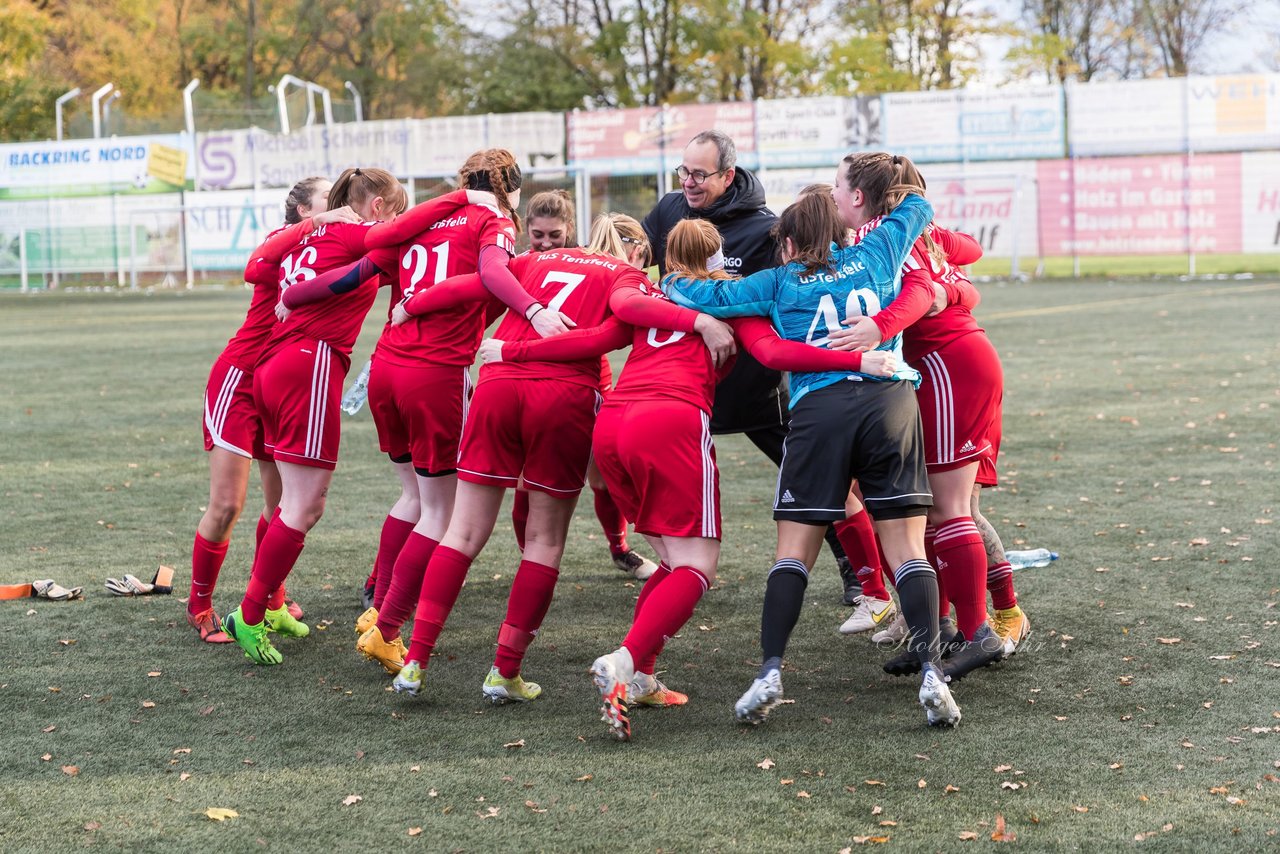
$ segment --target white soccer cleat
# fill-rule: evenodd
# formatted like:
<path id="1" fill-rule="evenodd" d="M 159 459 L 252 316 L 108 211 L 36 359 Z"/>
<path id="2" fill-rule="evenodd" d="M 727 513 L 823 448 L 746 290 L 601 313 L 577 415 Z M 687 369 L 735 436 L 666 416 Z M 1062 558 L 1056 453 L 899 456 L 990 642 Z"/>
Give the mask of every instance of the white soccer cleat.
<path id="1" fill-rule="evenodd" d="M 906 639 L 908 631 L 906 621 L 899 611 L 890 623 L 886 626 L 872 635 L 871 641 L 879 646 L 896 646 Z"/>
<path id="2" fill-rule="evenodd" d="M 764 677 L 757 677 L 735 705 L 735 715 L 739 721 L 756 725 L 762 723 L 772 709 L 783 700 L 783 690 L 779 670 L 773 669 L 767 672 Z"/>
<path id="3" fill-rule="evenodd" d="M 919 702 L 925 708 L 929 725 L 953 727 L 961 721 L 961 711 L 954 699 L 940 669 L 932 664 L 926 664 L 923 669 L 924 673 L 919 694 Z"/>
<path id="4" fill-rule="evenodd" d="M 630 741 L 631 731 L 627 701 L 627 689 L 634 676 L 634 664 L 630 653 L 624 646 L 615 651 L 597 658 L 591 667 L 590 672 L 601 699 L 601 719 L 609 726 L 609 735 L 621 741 Z"/>
<path id="5" fill-rule="evenodd" d="M 639 580 L 647 580 L 657 569 L 657 564 L 631 549 L 625 552 L 615 553 L 611 557 L 615 567 Z"/>
<path id="6" fill-rule="evenodd" d="M 897 612 L 896 606 L 892 600 L 881 600 L 862 595 L 857 603 L 855 610 L 845 622 L 839 627 L 839 632 L 843 634 L 855 634 L 883 628 L 888 628 Z"/>

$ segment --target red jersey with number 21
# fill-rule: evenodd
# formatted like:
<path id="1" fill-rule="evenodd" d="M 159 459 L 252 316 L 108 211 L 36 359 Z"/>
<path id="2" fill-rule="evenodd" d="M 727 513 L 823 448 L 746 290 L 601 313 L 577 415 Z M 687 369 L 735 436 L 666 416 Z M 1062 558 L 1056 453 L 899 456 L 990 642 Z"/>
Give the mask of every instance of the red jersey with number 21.
<path id="1" fill-rule="evenodd" d="M 573 321 L 579 329 L 599 326 L 609 314 L 608 300 L 617 287 L 650 288 L 646 274 L 624 260 L 605 254 L 589 254 L 579 247 L 522 255 L 512 260 L 510 267 L 525 289 L 546 308 L 556 310 Z M 480 373 L 480 382 L 501 376 L 543 379 L 562 379 L 597 389 L 600 381 L 600 358 L 594 356 L 573 362 L 501 362 L 485 364 Z M 540 337 L 529 321 L 509 311 L 492 336 L 503 341 L 534 340 Z"/>
<path id="2" fill-rule="evenodd" d="M 515 244 L 514 223 L 491 207 L 468 204 L 453 216 L 438 222 L 409 242 L 400 245 L 398 277 L 392 307 L 415 293 L 453 276 L 477 273 L 479 252 L 489 245 L 496 245 L 513 255 Z M 411 366 L 424 364 L 443 365 L 471 365 L 483 337 L 486 305 L 482 302 L 472 302 L 411 319 L 400 326 L 385 328 L 375 351 L 376 358 L 389 363 Z"/>

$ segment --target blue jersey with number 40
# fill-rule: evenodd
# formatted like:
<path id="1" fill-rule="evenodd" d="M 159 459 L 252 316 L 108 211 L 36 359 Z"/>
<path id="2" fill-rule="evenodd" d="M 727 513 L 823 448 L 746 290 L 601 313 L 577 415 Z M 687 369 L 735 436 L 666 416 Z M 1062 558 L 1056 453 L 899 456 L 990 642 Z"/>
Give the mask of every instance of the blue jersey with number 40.
<path id="1" fill-rule="evenodd" d="M 768 316 L 781 337 L 827 349 L 830 331 L 844 327 L 846 318 L 872 317 L 896 298 L 901 288 L 900 271 L 916 240 L 933 217 L 932 208 L 924 198 L 912 193 L 859 244 L 847 247 L 832 246 L 829 268 L 810 274 L 795 262 L 735 280 L 691 279 L 668 276 L 661 285 L 674 302 L 716 317 Z M 808 392 L 845 380 L 880 381 L 908 380 L 919 386 L 920 374 L 902 362 L 901 333 L 882 343 L 877 349 L 894 352 L 901 366 L 891 378 L 840 372 L 795 372 L 790 377 L 791 406 Z"/>

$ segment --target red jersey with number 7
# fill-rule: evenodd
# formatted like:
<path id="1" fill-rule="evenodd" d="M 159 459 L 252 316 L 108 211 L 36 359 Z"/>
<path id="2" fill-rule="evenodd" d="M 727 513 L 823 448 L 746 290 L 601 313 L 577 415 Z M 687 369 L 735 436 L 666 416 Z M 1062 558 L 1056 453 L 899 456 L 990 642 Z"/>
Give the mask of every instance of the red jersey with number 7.
<path id="1" fill-rule="evenodd" d="M 477 272 L 479 255 L 486 246 L 497 245 L 513 255 L 515 246 L 514 222 L 491 207 L 468 204 L 451 217 L 441 220 L 400 247 L 398 277 L 391 305 L 450 277 Z M 375 350 L 375 358 L 388 363 L 409 366 L 427 364 L 448 366 L 472 364 L 484 333 L 486 304 L 472 302 L 411 319 L 401 326 L 386 326 Z"/>
<path id="2" fill-rule="evenodd" d="M 264 361 L 289 341 L 303 339 L 323 340 L 339 353 L 346 366 L 365 317 L 377 296 L 379 276 L 373 276 L 351 291 L 299 307 L 286 320 L 275 327 L 259 361 Z M 322 226 L 303 239 L 283 260 L 280 267 L 280 286 L 282 294 L 289 286 L 314 278 L 319 274 L 350 263 L 366 255 L 364 233 L 373 222 L 356 224 L 337 222 Z M 368 254 L 382 270 L 391 269 L 395 256 L 394 250 L 375 250 Z"/>
<path id="3" fill-rule="evenodd" d="M 598 327 L 609 314 L 609 297 L 616 288 L 625 287 L 649 289 L 650 283 L 645 273 L 624 260 L 605 254 L 592 254 L 581 248 L 568 248 L 539 253 L 527 253 L 512 260 L 510 268 L 527 291 L 544 306 L 565 315 L 580 328 Z M 600 381 L 600 360 L 598 356 L 570 362 L 487 363 L 480 372 L 479 382 L 498 377 L 512 377 L 565 380 L 597 389 Z M 492 336 L 503 341 L 533 340 L 540 337 L 530 321 L 509 311 Z"/>

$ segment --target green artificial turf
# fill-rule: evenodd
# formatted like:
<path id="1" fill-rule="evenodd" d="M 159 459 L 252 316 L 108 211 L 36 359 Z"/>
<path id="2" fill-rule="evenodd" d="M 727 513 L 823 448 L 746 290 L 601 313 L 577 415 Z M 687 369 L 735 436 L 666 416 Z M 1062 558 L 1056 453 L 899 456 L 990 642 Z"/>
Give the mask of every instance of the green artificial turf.
<path id="1" fill-rule="evenodd" d="M 720 579 L 661 659 L 667 683 L 691 695 L 686 708 L 636 711 L 631 744 L 607 739 L 586 667 L 625 635 L 638 586 L 613 568 L 586 499 L 573 524 L 556 601 L 525 665 L 545 694 L 530 706 L 491 708 L 480 697 L 517 554 L 505 521 L 473 569 L 417 700 L 389 693 L 383 672 L 354 653 L 357 591 L 371 564 L 382 517 L 398 492 L 366 412 L 344 420 L 343 452 L 326 511 L 288 584 L 314 629 L 307 641 L 282 640 L 283 667 L 255 668 L 234 648 L 201 646 L 182 618 L 191 540 L 208 492 L 200 432 L 201 394 L 210 364 L 244 314 L 246 291 L 7 295 L 0 298 L 0 582 L 48 578 L 87 589 L 84 602 L 0 601 L 0 850 L 239 850 L 838 851 L 887 838 L 886 849 L 952 851 L 989 846 L 998 819 L 1026 850 L 1261 850 L 1275 845 L 1280 816 L 1280 655 L 1276 642 L 1277 412 L 1280 408 L 1280 283 L 1259 282 L 989 284 L 978 312 L 1005 361 L 1003 487 L 986 492 L 983 505 L 1010 548 L 1046 546 L 1063 554 L 1058 563 L 1014 576 L 1035 633 L 1021 654 L 956 686 L 965 719 L 954 732 L 927 729 L 912 680 L 887 677 L 869 640 L 835 633 L 846 614 L 830 555 L 821 557 L 783 674 L 788 703 L 756 729 L 735 724 L 731 705 L 753 678 L 763 577 L 773 557 L 772 466 L 741 437 L 718 438 L 726 525 Z M 216 604 L 233 608 L 248 574 L 257 498 L 255 487 L 224 567 Z M 129 573 L 148 579 L 160 563 L 178 569 L 175 596 L 116 600 L 102 590 L 104 578 Z M 380 320 L 372 316 L 356 355 L 369 352 Z M 213 822 L 208 808 L 234 809 L 239 817 Z"/>

